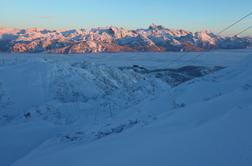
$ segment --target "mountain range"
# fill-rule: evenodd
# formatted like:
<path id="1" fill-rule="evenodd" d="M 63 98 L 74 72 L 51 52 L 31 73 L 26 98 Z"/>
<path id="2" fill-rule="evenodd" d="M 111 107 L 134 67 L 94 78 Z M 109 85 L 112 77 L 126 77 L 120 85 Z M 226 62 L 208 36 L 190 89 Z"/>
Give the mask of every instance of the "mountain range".
<path id="1" fill-rule="evenodd" d="M 201 51 L 213 49 L 240 49 L 247 48 L 252 46 L 252 37 L 238 37 L 240 36 L 227 37 L 221 36 L 208 31 L 194 32 L 196 33 L 184 30 L 172 30 L 159 25 L 152 24 L 146 29 L 129 30 L 122 28 L 115 27 L 93 28 L 89 30 L 82 29 L 62 30 L 53 30 L 34 28 L 23 29 L 5 28 L 0 28 L 0 52 L 31 53 L 36 53 L 43 52 L 50 53 L 73 54 L 89 53 L 110 52 L 154 52 L 177 51 Z"/>

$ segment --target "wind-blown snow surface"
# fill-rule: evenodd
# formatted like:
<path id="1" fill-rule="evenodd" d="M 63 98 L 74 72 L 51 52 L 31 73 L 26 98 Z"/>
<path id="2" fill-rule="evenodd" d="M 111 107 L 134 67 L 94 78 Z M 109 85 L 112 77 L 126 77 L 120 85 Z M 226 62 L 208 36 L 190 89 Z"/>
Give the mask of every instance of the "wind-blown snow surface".
<path id="1" fill-rule="evenodd" d="M 81 56 L 23 55 L 1 55 L 0 60 L 0 159 L 0 166 L 12 166 L 53 166 L 57 165 L 66 166 L 90 165 L 94 166 L 147 165 L 192 165 L 247 166 L 252 164 L 252 135 L 251 131 L 252 105 L 252 73 L 252 50 L 236 50 L 234 51 L 216 51 L 207 53 L 195 60 L 190 60 L 200 53 L 191 53 L 176 62 L 180 53 L 145 54 L 108 54 Z M 179 84 L 172 84 L 174 80 L 173 75 L 183 70 L 170 70 L 192 65 L 199 66 L 196 70 L 201 70 L 207 75 L 195 78 L 191 75 L 181 74 L 179 78 L 189 78 L 186 82 L 182 79 Z M 224 69 L 213 70 L 214 66 L 225 67 Z"/>

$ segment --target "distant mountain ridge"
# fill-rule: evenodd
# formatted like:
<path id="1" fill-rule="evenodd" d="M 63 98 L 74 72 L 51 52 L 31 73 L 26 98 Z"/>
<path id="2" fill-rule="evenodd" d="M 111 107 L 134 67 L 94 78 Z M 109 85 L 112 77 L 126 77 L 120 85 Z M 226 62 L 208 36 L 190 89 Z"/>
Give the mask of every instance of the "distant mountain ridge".
<path id="1" fill-rule="evenodd" d="M 154 52 L 177 51 L 200 51 L 212 49 L 239 49 L 251 47 L 252 43 L 252 37 L 241 37 L 237 36 L 231 37 L 223 37 L 207 31 L 195 32 L 196 33 L 184 30 L 172 30 L 159 25 L 152 24 L 146 29 L 129 30 L 122 28 L 115 27 L 93 28 L 90 30 L 81 29 L 65 30 L 51 30 L 35 28 L 23 29 L 0 28 L 0 52 L 33 53 L 43 52 L 50 53 L 60 53 L 64 54 L 87 53 L 112 52 Z"/>

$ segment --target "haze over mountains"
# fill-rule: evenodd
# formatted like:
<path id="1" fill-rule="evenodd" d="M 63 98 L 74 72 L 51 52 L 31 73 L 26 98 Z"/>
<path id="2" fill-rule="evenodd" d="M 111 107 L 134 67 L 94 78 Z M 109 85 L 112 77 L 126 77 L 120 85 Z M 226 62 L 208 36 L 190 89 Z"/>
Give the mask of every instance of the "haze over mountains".
<path id="1" fill-rule="evenodd" d="M 81 29 L 65 30 L 51 30 L 34 28 L 24 29 L 0 28 L 0 52 L 35 53 L 43 52 L 50 53 L 62 53 L 66 54 L 75 53 L 88 53 L 111 52 L 154 52 L 177 51 L 200 51 L 212 49 L 239 49 L 251 47 L 252 37 L 241 37 L 237 36 L 231 37 L 223 37 L 207 31 L 195 32 L 195 33 L 184 30 L 172 30 L 159 25 L 152 24 L 146 29 L 129 30 L 122 28 L 115 27 L 99 28 L 94 28 L 90 30 Z"/>

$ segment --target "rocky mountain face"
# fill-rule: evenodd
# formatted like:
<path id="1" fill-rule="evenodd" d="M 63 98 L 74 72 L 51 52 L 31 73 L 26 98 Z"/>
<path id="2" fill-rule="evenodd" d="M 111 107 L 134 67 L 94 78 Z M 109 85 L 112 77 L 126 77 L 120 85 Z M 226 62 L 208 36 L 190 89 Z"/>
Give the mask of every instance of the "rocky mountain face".
<path id="1" fill-rule="evenodd" d="M 35 53 L 39 52 L 56 53 L 62 53 L 66 54 L 75 53 L 87 53 L 110 52 L 144 52 L 148 51 L 152 52 L 175 51 L 199 51 L 213 49 L 238 49 L 250 47 L 252 42 L 251 38 L 247 37 L 224 37 L 205 31 L 193 33 L 185 30 L 172 30 L 159 25 L 152 24 L 148 29 L 129 30 L 117 27 L 99 28 L 94 28 L 90 30 L 81 29 L 65 30 L 50 30 L 34 28 L 24 29 L 20 29 L 0 28 L 0 52 L 24 52 Z"/>

